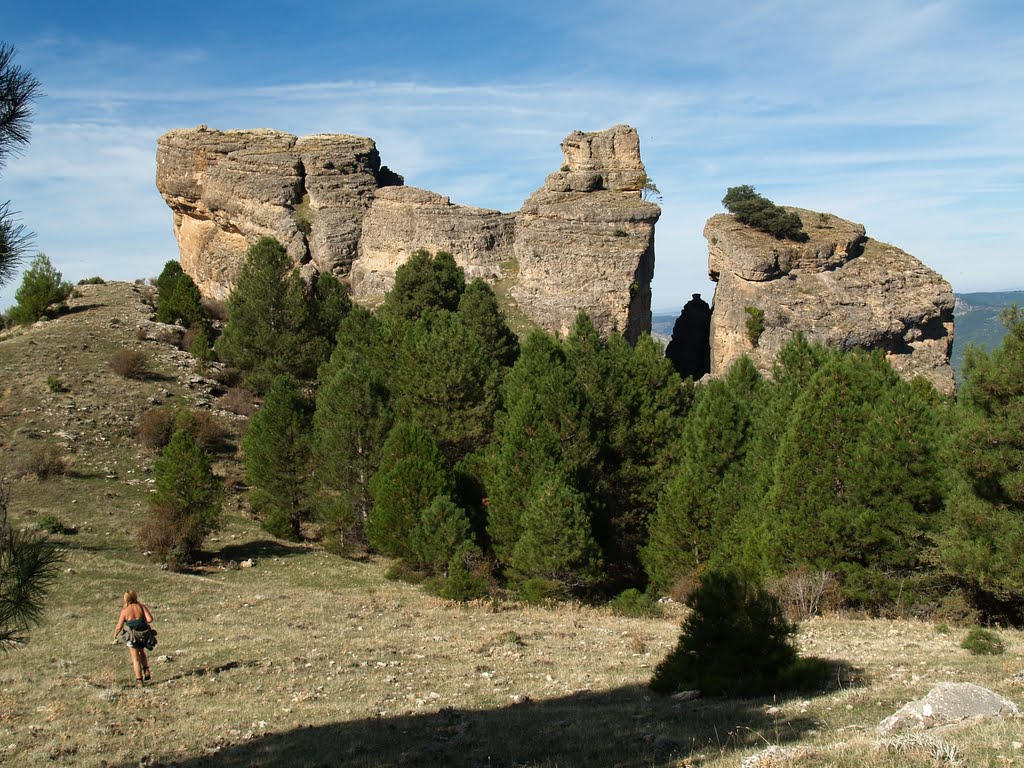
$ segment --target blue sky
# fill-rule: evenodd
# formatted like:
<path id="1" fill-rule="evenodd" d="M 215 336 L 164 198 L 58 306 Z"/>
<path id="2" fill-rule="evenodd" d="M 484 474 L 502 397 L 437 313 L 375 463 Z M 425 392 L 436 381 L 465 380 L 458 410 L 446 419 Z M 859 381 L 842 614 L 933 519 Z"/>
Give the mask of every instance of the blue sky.
<path id="1" fill-rule="evenodd" d="M 150 277 L 177 254 L 170 213 L 154 187 L 156 137 L 168 130 L 203 123 L 219 129 L 269 127 L 301 135 L 326 132 L 373 136 L 385 163 L 416 185 L 473 205 L 512 211 L 561 164 L 560 142 L 572 129 L 600 130 L 622 122 L 638 128 L 645 167 L 664 194 L 656 238 L 655 310 L 676 311 L 692 292 L 711 294 L 702 229 L 728 187 L 747 183 L 777 202 L 828 211 L 866 225 L 869 235 L 905 249 L 944 275 L 958 292 L 1024 289 L 1024 3 L 1004 2 L 869 0 L 730 2 L 517 2 L 226 3 L 211 0 L 199 6 L 136 2 L 130 3 L 19 3 L 4 11 L 0 38 L 18 48 L 17 60 L 43 83 L 30 146 L 4 169 L 0 191 L 37 235 L 37 245 L 69 279 Z M 0 290 L 0 306 L 10 306 L 17 279 Z"/>

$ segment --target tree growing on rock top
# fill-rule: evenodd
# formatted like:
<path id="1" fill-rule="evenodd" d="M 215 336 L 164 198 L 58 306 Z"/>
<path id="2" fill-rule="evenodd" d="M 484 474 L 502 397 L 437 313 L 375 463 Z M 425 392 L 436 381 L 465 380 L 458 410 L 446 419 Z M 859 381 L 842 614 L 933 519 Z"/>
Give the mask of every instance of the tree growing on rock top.
<path id="1" fill-rule="evenodd" d="M 803 231 L 803 224 L 798 214 L 784 209 L 761 195 L 750 184 L 729 188 L 722 200 L 722 204 L 742 222 L 781 239 L 804 240 L 808 237 Z"/>

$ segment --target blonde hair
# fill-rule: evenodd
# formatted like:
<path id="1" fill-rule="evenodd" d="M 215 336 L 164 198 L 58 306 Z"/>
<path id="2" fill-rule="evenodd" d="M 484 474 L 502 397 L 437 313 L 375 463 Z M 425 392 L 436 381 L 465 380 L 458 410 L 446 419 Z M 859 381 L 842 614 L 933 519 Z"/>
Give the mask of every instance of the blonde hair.
<path id="1" fill-rule="evenodd" d="M 133 590 L 127 590 L 124 594 L 124 605 L 127 606 L 138 602 L 138 598 L 137 593 Z"/>

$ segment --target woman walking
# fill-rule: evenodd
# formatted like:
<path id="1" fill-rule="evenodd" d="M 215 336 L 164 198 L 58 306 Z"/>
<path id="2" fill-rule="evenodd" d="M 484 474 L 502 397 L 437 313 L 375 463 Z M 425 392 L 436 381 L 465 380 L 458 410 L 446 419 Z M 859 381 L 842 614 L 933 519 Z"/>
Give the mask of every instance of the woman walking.
<path id="1" fill-rule="evenodd" d="M 139 602 L 137 594 L 134 590 L 129 590 L 124 593 L 124 606 L 121 611 L 114 634 L 115 643 L 119 635 L 124 629 L 125 637 L 125 643 L 129 650 L 135 675 L 136 686 L 142 686 L 144 680 L 150 680 L 151 676 L 146 653 L 146 644 L 151 634 L 155 634 L 155 630 L 151 629 L 150 624 L 153 620 L 153 616 L 147 606 Z"/>

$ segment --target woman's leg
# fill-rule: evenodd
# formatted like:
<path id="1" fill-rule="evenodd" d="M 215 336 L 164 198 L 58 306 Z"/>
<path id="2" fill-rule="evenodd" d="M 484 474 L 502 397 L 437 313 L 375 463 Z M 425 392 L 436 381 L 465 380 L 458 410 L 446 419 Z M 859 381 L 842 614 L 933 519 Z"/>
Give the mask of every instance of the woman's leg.
<path id="1" fill-rule="evenodd" d="M 144 652 L 140 649 L 130 648 L 129 651 L 131 655 L 132 662 L 136 680 L 138 682 L 142 680 L 142 669 L 143 665 L 140 658 L 140 654 Z"/>
<path id="2" fill-rule="evenodd" d="M 150 673 L 147 655 L 145 649 L 138 649 L 143 676 L 143 680 L 149 680 L 151 676 Z"/>

